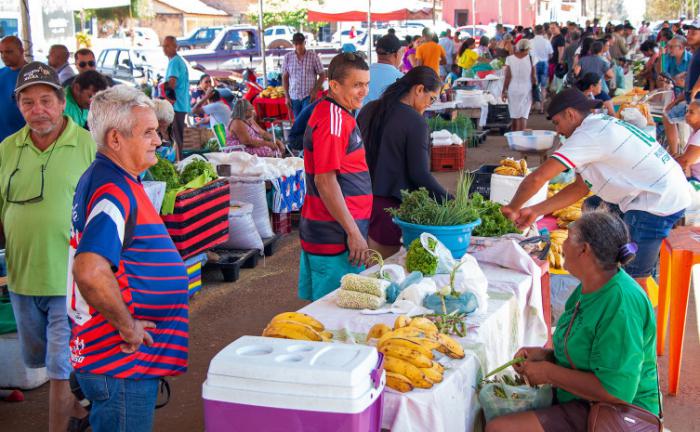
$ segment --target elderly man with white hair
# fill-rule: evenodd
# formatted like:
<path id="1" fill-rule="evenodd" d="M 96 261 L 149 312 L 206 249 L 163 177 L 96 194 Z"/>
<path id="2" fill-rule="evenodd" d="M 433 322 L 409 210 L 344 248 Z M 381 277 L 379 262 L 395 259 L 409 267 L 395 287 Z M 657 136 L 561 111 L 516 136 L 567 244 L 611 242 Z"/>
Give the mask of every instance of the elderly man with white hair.
<path id="1" fill-rule="evenodd" d="M 534 60 L 530 54 L 531 42 L 527 39 L 521 39 L 516 45 L 514 54 L 506 57 L 506 75 L 503 90 L 502 97 L 508 101 L 509 113 L 512 120 L 511 131 L 521 131 L 525 129 L 533 100 L 532 95 L 532 91 L 533 85 L 537 83 L 535 68 L 536 60 Z"/>
<path id="2" fill-rule="evenodd" d="M 124 86 L 116 86 L 94 95 L 88 120 L 98 149 L 97 158 L 81 178 L 74 197 L 69 266 L 73 274 L 68 282 L 69 316 L 72 322 L 71 357 L 77 380 L 86 398 L 91 401 L 90 422 L 94 432 L 125 430 L 130 432 L 151 431 L 159 380 L 166 376 L 180 375 L 186 371 L 188 352 L 188 280 L 185 266 L 158 213 L 152 205 L 139 179 L 139 174 L 157 162 L 156 149 L 161 144 L 153 101 L 138 90 Z"/>

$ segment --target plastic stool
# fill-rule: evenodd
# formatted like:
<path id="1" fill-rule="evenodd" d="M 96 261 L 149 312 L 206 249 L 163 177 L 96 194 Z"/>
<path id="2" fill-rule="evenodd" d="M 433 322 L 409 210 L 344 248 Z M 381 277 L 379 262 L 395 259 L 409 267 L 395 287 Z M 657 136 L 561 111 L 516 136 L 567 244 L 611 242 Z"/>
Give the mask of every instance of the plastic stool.
<path id="1" fill-rule="evenodd" d="M 670 235 L 662 242 L 660 255 L 659 302 L 657 313 L 657 355 L 663 355 L 667 328 L 669 328 L 669 394 L 676 395 L 678 391 L 684 336 L 689 298 L 691 269 L 693 265 L 700 263 L 700 227 L 680 227 L 671 231 Z M 668 326 L 669 315 L 672 320 Z"/>

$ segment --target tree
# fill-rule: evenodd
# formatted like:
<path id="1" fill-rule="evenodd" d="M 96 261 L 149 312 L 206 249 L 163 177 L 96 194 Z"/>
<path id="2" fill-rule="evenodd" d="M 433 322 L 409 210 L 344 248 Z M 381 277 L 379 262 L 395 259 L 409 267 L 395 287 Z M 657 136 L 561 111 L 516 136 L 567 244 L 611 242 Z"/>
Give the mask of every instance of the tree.
<path id="1" fill-rule="evenodd" d="M 645 15 L 645 19 L 651 21 L 651 20 L 672 19 L 678 19 L 683 13 L 685 0 L 647 0 L 646 5 L 647 6 Z"/>

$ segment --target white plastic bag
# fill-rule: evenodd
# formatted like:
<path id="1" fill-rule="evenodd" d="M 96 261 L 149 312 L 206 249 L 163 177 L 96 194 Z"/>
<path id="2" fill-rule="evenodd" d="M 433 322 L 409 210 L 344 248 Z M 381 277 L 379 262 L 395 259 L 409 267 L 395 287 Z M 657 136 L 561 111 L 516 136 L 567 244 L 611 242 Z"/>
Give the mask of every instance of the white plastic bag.
<path id="1" fill-rule="evenodd" d="M 626 108 L 622 110 L 621 115 L 624 121 L 632 124 L 640 128 L 645 128 L 647 124 L 647 120 L 645 117 L 638 109 L 629 107 L 631 108 Z"/>
<path id="2" fill-rule="evenodd" d="M 437 287 L 435 281 L 429 278 L 424 278 L 418 283 L 412 285 L 403 290 L 397 297 L 395 302 L 407 301 L 412 303 L 417 306 L 422 306 L 423 300 L 426 296 L 437 292 Z"/>
<path id="3" fill-rule="evenodd" d="M 228 216 L 229 222 L 229 237 L 227 241 L 220 246 L 224 248 L 231 249 L 249 250 L 254 249 L 262 251 L 264 247 L 261 237 L 255 227 L 252 216 L 253 208 L 252 204 L 236 201 L 231 203 Z"/>
<path id="4" fill-rule="evenodd" d="M 485 417 L 487 422 L 496 417 L 521 412 L 534 410 L 551 406 L 553 394 L 551 386 L 547 385 L 536 387 L 531 387 L 526 385 L 520 386 L 512 386 L 501 383 L 491 383 L 483 385 L 478 394 L 479 402 L 483 409 Z M 505 393 L 505 398 L 497 396 L 495 392 L 497 387 L 501 389 L 498 392 L 502 397 Z"/>
<path id="5" fill-rule="evenodd" d="M 433 234 L 423 232 L 420 236 L 420 240 L 423 248 L 438 259 L 438 263 L 436 271 L 437 274 L 445 273 L 449 274 L 457 263 L 457 261 L 453 258 L 451 253 Z M 435 240 L 435 248 L 430 248 L 429 239 Z"/>
<path id="6" fill-rule="evenodd" d="M 488 287 L 488 281 L 475 258 L 469 254 L 465 254 L 460 261 L 463 262 L 455 275 L 454 286 L 455 291 L 462 293 L 471 293 L 476 296 L 478 303 L 477 313 L 487 313 L 488 297 L 487 291 Z M 450 274 L 441 274 L 439 273 L 431 277 L 438 288 L 449 285 L 450 281 Z"/>
<path id="7" fill-rule="evenodd" d="M 264 180 L 258 178 L 230 176 L 229 180 L 230 184 L 230 199 L 232 204 L 235 201 L 241 201 L 252 204 L 253 208 L 252 212 L 252 216 L 256 229 L 262 239 L 268 238 L 274 235 L 270 220 L 267 202 L 265 184 Z"/>

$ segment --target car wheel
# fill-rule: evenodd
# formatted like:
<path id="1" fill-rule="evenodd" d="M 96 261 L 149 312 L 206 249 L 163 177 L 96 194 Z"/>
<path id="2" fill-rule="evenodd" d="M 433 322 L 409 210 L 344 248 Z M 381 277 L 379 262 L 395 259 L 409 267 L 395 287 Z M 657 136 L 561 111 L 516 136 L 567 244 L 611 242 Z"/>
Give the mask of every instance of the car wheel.
<path id="1" fill-rule="evenodd" d="M 284 39 L 276 39 L 266 44 L 268 49 L 287 49 L 292 48 L 293 44 L 289 41 Z"/>

